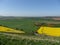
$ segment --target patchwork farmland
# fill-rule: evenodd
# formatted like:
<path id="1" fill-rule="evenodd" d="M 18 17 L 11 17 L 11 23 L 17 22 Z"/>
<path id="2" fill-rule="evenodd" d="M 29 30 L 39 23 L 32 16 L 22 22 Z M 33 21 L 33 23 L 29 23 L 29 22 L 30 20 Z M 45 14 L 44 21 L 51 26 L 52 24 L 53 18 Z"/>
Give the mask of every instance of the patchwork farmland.
<path id="1" fill-rule="evenodd" d="M 46 23 L 43 25 L 47 26 L 48 25 L 54 27 L 60 27 L 60 21 L 58 20 L 53 20 L 52 18 L 38 17 L 33 18 L 35 17 L 3 17 L 1 18 L 0 19 L 0 44 L 3 45 L 59 45 L 60 43 L 60 37 L 48 36 L 41 34 L 43 35 L 41 35 L 36 34 L 38 35 L 34 34 L 40 27 L 41 22 L 42 23 Z M 10 32 L 5 29 L 7 28 L 10 29 L 10 31 L 13 33 L 9 33 Z M 21 30 L 22 32 L 23 30 L 24 34 L 19 34 L 20 33 Z M 18 34 L 17 34 L 13 32 L 19 32 Z M 1 30 L 2 30 L 5 32 L 1 32 Z M 8 32 L 6 34 L 5 30 L 6 31 Z M 14 30 L 11 30 L 12 28 Z M 3 28 L 4 26 L 4 30 Z M 2 28 L 3 29 L 1 29 L 1 28 Z M 17 31 L 15 31 L 15 30 L 16 30 Z M 6 28 L 5 28 L 5 27 L 6 27 Z"/>

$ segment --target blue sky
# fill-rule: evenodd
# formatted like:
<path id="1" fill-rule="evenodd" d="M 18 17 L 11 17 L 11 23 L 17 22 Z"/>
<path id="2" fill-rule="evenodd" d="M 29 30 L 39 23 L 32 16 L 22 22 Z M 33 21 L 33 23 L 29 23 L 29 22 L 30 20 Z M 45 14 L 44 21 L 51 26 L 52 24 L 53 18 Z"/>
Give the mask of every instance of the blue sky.
<path id="1" fill-rule="evenodd" d="M 60 0 L 0 0 L 0 15 L 3 16 L 60 16 Z"/>

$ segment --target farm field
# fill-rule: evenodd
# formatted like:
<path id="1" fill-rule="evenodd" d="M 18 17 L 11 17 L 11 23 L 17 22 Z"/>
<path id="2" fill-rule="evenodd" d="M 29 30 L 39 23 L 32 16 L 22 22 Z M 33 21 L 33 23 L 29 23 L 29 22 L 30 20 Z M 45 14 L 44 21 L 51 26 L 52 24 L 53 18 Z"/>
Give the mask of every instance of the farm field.
<path id="1" fill-rule="evenodd" d="M 40 18 L 41 17 L 36 18 L 35 16 L 35 18 L 31 17 L 33 18 L 29 17 L 30 18 L 24 17 L 17 17 L 13 18 L 9 17 L 11 18 L 1 18 L 0 21 L 0 26 L 4 26 L 10 28 L 15 29 L 19 31 L 20 31 L 20 30 L 25 32 L 25 34 L 14 34 L 4 33 L 0 32 L 0 44 L 3 45 L 59 45 L 60 43 L 60 37 L 53 37 L 41 35 L 42 36 L 37 35 L 37 36 L 32 33 L 36 31 L 40 28 L 40 26 L 36 26 L 36 23 L 59 23 L 53 26 L 56 27 L 60 27 L 60 21 L 58 21 L 50 19 Z M 13 32 L 14 32 L 14 31 L 13 30 Z"/>
<path id="2" fill-rule="evenodd" d="M 4 32 L 13 33 L 26 33 L 23 31 L 14 29 L 2 26 L 0 26 L 0 32 Z"/>
<path id="3" fill-rule="evenodd" d="M 37 17 L 33 18 L 34 17 L 30 18 L 32 17 L 27 18 L 29 17 L 25 18 L 27 17 L 19 18 L 20 17 L 15 18 L 11 19 L 12 18 L 4 19 L 6 18 L 0 19 L 0 25 L 6 26 L 10 28 L 16 29 L 16 28 L 20 30 L 22 29 L 24 31 L 28 33 L 32 33 L 31 32 L 36 30 L 39 29 L 40 26 L 36 26 L 35 23 L 49 23 L 54 22 L 52 23 L 57 23 L 57 21 L 51 19 L 47 19 L 39 18 L 40 17 L 36 18 Z M 59 27 L 60 27 L 60 21 L 59 22 L 58 20 L 59 24 L 54 26 Z"/>

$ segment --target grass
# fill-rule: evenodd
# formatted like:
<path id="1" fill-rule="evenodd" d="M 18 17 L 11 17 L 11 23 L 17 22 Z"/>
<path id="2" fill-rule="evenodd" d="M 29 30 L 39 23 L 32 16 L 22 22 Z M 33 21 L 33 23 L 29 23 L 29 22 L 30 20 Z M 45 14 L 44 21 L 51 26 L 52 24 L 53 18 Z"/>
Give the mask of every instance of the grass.
<path id="1" fill-rule="evenodd" d="M 22 35 L 20 35 L 20 37 L 19 38 L 15 36 L 8 35 L 2 34 L 0 34 L 0 45 L 60 45 L 60 42 L 53 41 L 49 41 L 49 39 L 51 39 L 50 37 L 48 40 L 44 40 L 42 37 L 43 40 L 32 40 L 31 38 L 31 40 L 27 38 L 22 38 L 21 36 L 26 37 Z M 33 36 L 36 38 L 38 37 Z"/>
<path id="2" fill-rule="evenodd" d="M 15 19 L 15 18 L 14 19 L 4 19 L 4 20 L 0 20 L 0 25 L 6 26 L 10 28 L 13 28 L 13 29 L 18 29 L 18 30 L 21 30 L 21 29 L 26 32 L 27 34 L 20 35 L 20 34 L 18 35 L 16 34 L 16 35 L 12 35 L 12 36 L 11 35 L 7 33 L 7 35 L 4 34 L 2 33 L 2 34 L 0 34 L 0 45 L 60 45 L 60 37 L 59 38 L 55 37 L 55 38 L 50 38 L 50 37 L 49 38 L 42 35 L 42 36 L 41 36 L 38 38 L 38 36 L 32 35 L 32 32 L 36 31 L 37 29 L 39 29 L 39 27 L 35 26 L 35 24 L 36 22 L 42 23 L 42 22 L 47 23 L 47 22 L 58 22 L 50 19 L 47 20 L 47 19 L 41 19 L 41 18 L 19 18 L 19 19 Z M 60 27 L 60 24 L 57 25 L 55 25 L 56 27 Z M 53 40 L 53 39 L 55 39 Z M 30 34 L 31 34 L 31 35 Z M 43 37 L 42 37 L 43 36 Z M 48 40 L 47 39 L 48 39 Z M 55 40 L 56 39 L 56 40 Z"/>
<path id="3" fill-rule="evenodd" d="M 15 19 L 17 20 L 14 19 L 12 20 L 0 20 L 0 25 L 7 26 L 11 28 L 15 28 L 14 29 L 18 28 L 19 30 L 22 29 L 26 32 L 29 33 L 37 29 L 37 28 L 39 28 L 34 25 L 34 21 L 30 19 L 19 19 L 21 20 Z M 30 30 L 30 31 L 29 32 L 29 30 Z"/>
<path id="4" fill-rule="evenodd" d="M 56 22 L 58 21 L 54 21 L 50 19 L 46 19 L 36 18 L 25 18 L 19 19 L 21 18 L 17 19 L 13 18 L 15 19 L 8 19 L 0 20 L 0 25 L 7 26 L 11 28 L 15 28 L 14 29 L 18 28 L 19 30 L 23 29 L 26 33 L 32 33 L 32 31 L 36 31 L 36 30 L 40 28 L 34 25 L 36 24 L 34 23 L 39 22 L 39 23 L 46 22 L 44 23 L 51 22 Z M 56 26 L 56 27 L 60 27 L 60 24 L 59 24 L 57 25 Z"/>

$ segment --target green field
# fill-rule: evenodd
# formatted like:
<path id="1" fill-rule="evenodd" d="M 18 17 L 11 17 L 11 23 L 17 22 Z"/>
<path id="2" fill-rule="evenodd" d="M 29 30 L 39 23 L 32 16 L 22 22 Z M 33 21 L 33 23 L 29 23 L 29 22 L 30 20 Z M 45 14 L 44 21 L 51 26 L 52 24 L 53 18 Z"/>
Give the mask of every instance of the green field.
<path id="1" fill-rule="evenodd" d="M 49 23 L 47 22 L 51 23 L 49 22 L 57 23 L 57 21 L 51 20 L 53 19 L 49 19 L 37 18 L 29 18 L 31 17 L 27 18 L 26 17 L 24 18 L 20 18 L 16 17 L 18 18 L 8 19 L 0 19 L 0 25 L 6 26 L 12 28 L 16 29 L 16 28 L 20 29 L 24 29 L 22 30 L 28 33 L 32 33 L 31 32 L 36 30 L 39 29 L 40 25 L 39 27 L 35 25 L 36 21 L 38 23 Z M 60 28 L 60 24 L 56 25 L 54 26 L 59 26 Z M 59 22 L 60 22 L 59 20 L 58 23 Z"/>
<path id="2" fill-rule="evenodd" d="M 30 18 L 22 17 L 24 18 L 20 17 L 18 17 L 14 18 L 10 19 L 12 18 L 8 19 L 10 18 L 6 19 L 7 18 L 1 18 L 0 21 L 0 25 L 5 26 L 10 28 L 22 30 L 26 32 L 26 34 L 23 34 L 22 37 L 18 38 L 18 37 L 22 35 L 20 34 L 18 34 L 19 36 L 15 36 L 11 35 L 13 36 L 8 35 L 10 36 L 6 35 L 2 34 L 4 33 L 0 34 L 0 44 L 3 45 L 59 45 L 60 43 L 60 38 L 57 38 L 55 41 L 55 37 L 53 42 L 52 39 L 54 37 L 50 38 L 47 40 L 36 40 L 32 38 L 31 37 L 32 36 L 34 36 L 34 38 L 39 39 L 37 38 L 42 39 L 48 38 L 44 36 L 39 36 L 41 37 L 33 35 L 32 34 L 32 33 L 39 29 L 40 26 L 36 26 L 35 23 L 52 23 L 50 22 L 55 23 L 59 22 L 59 24 L 53 25 L 56 27 L 60 27 L 60 22 L 60 21 L 53 20 L 49 18 L 50 19 L 41 18 L 39 17 L 35 18 L 31 17 L 33 18 L 29 17 Z M 27 40 L 26 38 L 22 39 L 23 37 L 26 37 L 27 35 Z M 31 40 L 29 40 L 29 39 L 29 37 L 30 35 Z M 56 41 L 57 39 L 59 41 Z M 51 39 L 51 41 L 49 40 L 50 39 Z M 7 32 L 7 34 L 8 34 L 8 33 Z M 25 35 L 26 36 L 24 36 L 24 35 Z"/>

